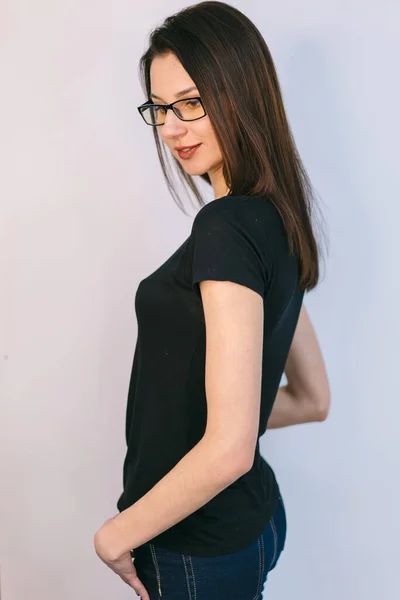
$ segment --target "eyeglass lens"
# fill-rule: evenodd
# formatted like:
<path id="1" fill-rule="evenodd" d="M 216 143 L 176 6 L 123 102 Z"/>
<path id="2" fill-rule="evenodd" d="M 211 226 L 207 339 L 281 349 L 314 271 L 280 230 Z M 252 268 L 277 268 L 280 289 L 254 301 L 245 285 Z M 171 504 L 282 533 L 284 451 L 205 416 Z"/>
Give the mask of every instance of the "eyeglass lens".
<path id="1" fill-rule="evenodd" d="M 193 120 L 202 117 L 205 113 L 202 105 L 200 101 L 196 99 L 185 99 L 175 103 L 173 108 L 178 117 L 184 120 Z M 155 125 L 164 124 L 167 110 L 160 105 L 150 105 L 142 110 L 142 114 L 148 124 Z"/>

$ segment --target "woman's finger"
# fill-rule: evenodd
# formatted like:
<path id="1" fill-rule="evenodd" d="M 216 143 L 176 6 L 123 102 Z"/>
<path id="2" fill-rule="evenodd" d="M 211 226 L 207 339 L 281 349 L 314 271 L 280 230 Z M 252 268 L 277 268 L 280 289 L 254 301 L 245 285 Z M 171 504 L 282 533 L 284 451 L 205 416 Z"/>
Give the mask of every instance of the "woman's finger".
<path id="1" fill-rule="evenodd" d="M 126 583 L 132 587 L 139 596 L 140 596 L 141 600 L 150 600 L 150 597 L 144 585 L 141 581 L 137 575 L 133 575 L 128 576 Z"/>

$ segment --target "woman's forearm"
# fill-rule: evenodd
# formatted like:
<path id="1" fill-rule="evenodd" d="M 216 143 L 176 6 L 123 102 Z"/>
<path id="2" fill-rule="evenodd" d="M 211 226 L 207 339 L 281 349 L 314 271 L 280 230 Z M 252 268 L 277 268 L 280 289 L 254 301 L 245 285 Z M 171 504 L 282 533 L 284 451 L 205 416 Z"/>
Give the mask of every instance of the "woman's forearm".
<path id="1" fill-rule="evenodd" d="M 297 424 L 318 421 L 323 421 L 326 417 L 326 410 L 325 405 L 319 406 L 317 402 L 313 399 L 297 395 L 291 390 L 290 385 L 286 385 L 279 388 L 271 414 L 267 424 L 267 429 L 279 428 Z"/>
<path id="2" fill-rule="evenodd" d="M 168 529 L 201 507 L 245 473 L 248 469 L 237 450 L 233 451 L 223 447 L 218 440 L 210 439 L 205 436 L 153 487 L 135 503 L 114 517 L 109 526 L 110 533 L 107 537 L 107 546 L 104 550 L 112 561 L 126 552 L 139 546 Z"/>

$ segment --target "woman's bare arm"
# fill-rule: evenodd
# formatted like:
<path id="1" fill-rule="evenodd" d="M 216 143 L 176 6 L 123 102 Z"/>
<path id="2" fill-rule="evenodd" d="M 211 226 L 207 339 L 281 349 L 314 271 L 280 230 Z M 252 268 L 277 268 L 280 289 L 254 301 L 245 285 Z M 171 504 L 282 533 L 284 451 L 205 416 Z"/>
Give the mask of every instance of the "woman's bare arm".
<path id="1" fill-rule="evenodd" d="M 315 332 L 305 307 L 303 303 L 294 336 L 288 356 L 284 371 L 288 381 L 287 385 L 281 386 L 278 391 L 274 405 L 267 425 L 268 429 L 283 427 L 302 423 L 326 420 L 330 405 L 330 389 L 326 370 L 321 351 Z"/>

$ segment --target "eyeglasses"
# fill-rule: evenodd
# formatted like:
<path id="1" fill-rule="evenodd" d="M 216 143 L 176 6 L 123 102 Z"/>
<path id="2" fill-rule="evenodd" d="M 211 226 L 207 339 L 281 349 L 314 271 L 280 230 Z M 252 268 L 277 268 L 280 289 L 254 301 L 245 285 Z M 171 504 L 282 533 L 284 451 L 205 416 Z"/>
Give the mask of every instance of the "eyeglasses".
<path id="1" fill-rule="evenodd" d="M 147 102 L 138 107 L 139 112 L 147 124 L 153 126 L 159 126 L 164 124 L 168 108 L 172 110 L 181 121 L 193 121 L 202 118 L 207 114 L 205 110 L 200 97 L 193 97 L 175 101 L 169 105 L 161 104 L 156 104 L 150 101 Z"/>

